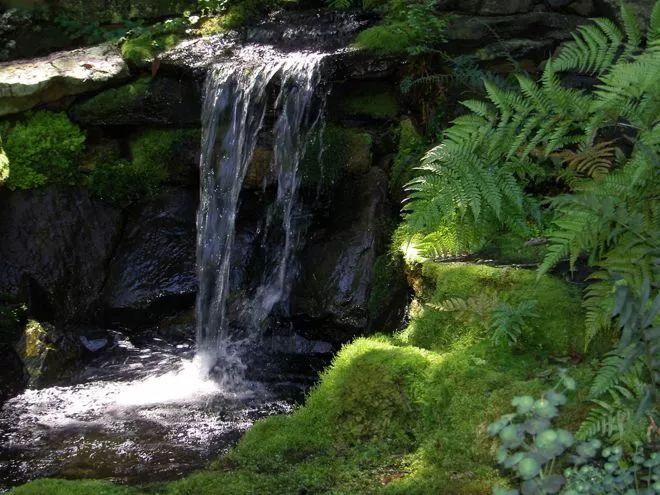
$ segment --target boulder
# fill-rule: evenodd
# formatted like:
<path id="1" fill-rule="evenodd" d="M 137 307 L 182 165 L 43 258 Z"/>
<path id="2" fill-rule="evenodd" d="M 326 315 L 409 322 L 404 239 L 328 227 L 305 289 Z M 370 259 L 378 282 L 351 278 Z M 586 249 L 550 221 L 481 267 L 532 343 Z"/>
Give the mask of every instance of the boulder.
<path id="1" fill-rule="evenodd" d="M 197 195 L 190 190 L 172 189 L 163 192 L 153 200 L 138 206 L 130 214 L 116 252 L 109 266 L 108 276 L 103 295 L 104 315 L 107 322 L 131 326 L 139 326 L 160 320 L 164 316 L 192 306 L 197 288 L 197 275 L 195 265 Z"/>
<path id="2" fill-rule="evenodd" d="M 584 17 L 553 12 L 538 12 L 537 11 L 512 16 L 506 15 L 480 16 L 466 15 L 455 15 L 445 33 L 450 48 L 455 47 L 461 51 L 468 51 L 472 49 L 484 47 L 487 43 L 499 43 L 503 41 L 515 39 L 519 40 L 524 39 L 539 41 L 543 41 L 546 47 L 551 47 L 557 43 L 570 39 L 572 33 L 576 27 L 587 22 Z"/>
<path id="3" fill-rule="evenodd" d="M 23 330 L 21 338 L 16 347 L 17 354 L 22 362 L 27 378 L 27 388 L 39 388 L 53 385 L 69 371 L 80 357 L 80 347 L 76 339 L 60 331 L 53 325 L 29 319 Z"/>
<path id="4" fill-rule="evenodd" d="M 116 47 L 108 44 L 55 53 L 43 58 L 10 62 L 0 64 L 0 116 L 24 111 L 41 104 L 55 101 L 67 96 L 76 95 L 97 90 L 105 86 L 118 82 L 129 77 L 128 68 Z"/>
<path id="5" fill-rule="evenodd" d="M 294 287 L 291 299 L 291 315 L 297 321 L 296 328 L 306 338 L 344 342 L 358 332 L 366 330 L 369 324 L 369 300 L 374 280 L 376 259 L 385 247 L 391 214 L 387 193 L 388 189 L 387 177 L 381 169 L 372 167 L 366 175 L 347 178 L 337 189 L 337 194 L 328 210 L 332 212 L 324 226 L 313 230 L 300 258 L 301 274 Z M 329 336 L 323 328 L 331 328 L 333 333 Z"/>
<path id="6" fill-rule="evenodd" d="M 167 77 L 152 77 L 146 76 L 126 85 L 104 91 L 86 100 L 75 104 L 70 111 L 71 118 L 84 126 L 141 126 L 148 125 L 163 126 L 172 125 L 176 126 L 199 125 L 201 112 L 201 96 L 199 84 L 191 79 L 179 79 Z"/>
<path id="7" fill-rule="evenodd" d="M 46 320 L 68 321 L 84 319 L 90 317 L 99 298 L 105 277 L 105 269 L 115 245 L 120 230 L 121 216 L 118 210 L 100 201 L 91 198 L 85 189 L 53 187 L 41 189 L 11 192 L 0 190 L 0 270 L 0 293 L 28 298 L 31 312 Z"/>

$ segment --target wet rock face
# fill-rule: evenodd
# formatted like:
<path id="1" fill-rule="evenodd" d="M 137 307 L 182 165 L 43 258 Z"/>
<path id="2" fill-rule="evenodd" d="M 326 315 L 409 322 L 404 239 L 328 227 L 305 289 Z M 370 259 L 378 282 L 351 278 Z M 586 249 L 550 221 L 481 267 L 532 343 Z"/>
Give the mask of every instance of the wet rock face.
<path id="1" fill-rule="evenodd" d="M 197 288 L 197 277 L 195 265 L 195 252 L 196 234 L 195 225 L 197 198 L 193 190 L 173 189 L 164 192 L 155 199 L 138 207 L 130 214 L 117 250 L 108 269 L 108 277 L 103 296 L 105 319 L 108 323 L 118 323 L 130 326 L 141 325 L 156 321 L 162 316 L 192 306 Z"/>
<path id="2" fill-rule="evenodd" d="M 121 218 L 118 210 L 91 198 L 86 190 L 70 188 L 47 187 L 43 189 L 12 192 L 4 191 L 0 192 L 0 277 L 0 292 L 28 299 L 31 312 L 47 320 L 67 321 L 84 320 L 90 317 L 94 310 L 105 279 L 105 267 L 110 258 L 119 233 Z"/>
<path id="3" fill-rule="evenodd" d="M 358 332 L 367 328 L 369 321 L 369 299 L 374 279 L 374 265 L 377 257 L 384 249 L 391 212 L 387 192 L 387 180 L 383 171 L 372 167 L 367 174 L 345 181 L 339 188 L 330 208 L 331 216 L 326 224 L 314 231 L 301 256 L 301 276 L 294 288 L 291 304 L 293 317 L 303 321 L 322 320 L 345 330 L 329 335 L 315 325 L 301 325 L 305 337 L 328 339 L 340 342 L 345 341 Z"/>
<path id="4" fill-rule="evenodd" d="M 41 58 L 0 64 L 0 116 L 27 110 L 41 104 L 55 101 L 63 97 L 76 95 L 96 90 L 110 84 L 128 78 L 129 74 L 128 68 L 116 47 L 109 45 L 98 46 L 57 53 Z"/>
<path id="5" fill-rule="evenodd" d="M 80 346 L 75 338 L 58 330 L 55 326 L 33 320 L 29 320 L 24 328 L 16 349 L 19 358 L 23 365 L 27 379 L 27 388 L 39 388 L 52 385 L 71 369 L 73 365 L 80 356 Z"/>

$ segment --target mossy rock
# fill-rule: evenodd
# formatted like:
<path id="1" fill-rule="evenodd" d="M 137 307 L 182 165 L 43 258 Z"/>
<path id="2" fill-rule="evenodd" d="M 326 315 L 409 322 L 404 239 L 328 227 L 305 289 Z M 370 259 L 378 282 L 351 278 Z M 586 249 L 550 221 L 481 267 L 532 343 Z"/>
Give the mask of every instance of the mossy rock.
<path id="1" fill-rule="evenodd" d="M 64 374 L 68 372 L 70 368 L 80 356 L 80 349 L 75 340 L 65 335 L 50 324 L 29 320 L 26 324 L 16 348 L 19 357 L 23 363 L 28 379 L 28 387 L 37 388 L 53 384 Z"/>
<path id="2" fill-rule="evenodd" d="M 370 133 L 358 129 L 346 128 L 336 124 L 329 123 L 323 128 L 323 137 L 316 136 L 307 147 L 305 154 L 301 163 L 302 186 L 315 188 L 330 186 L 337 182 L 342 177 L 347 174 L 359 175 L 367 172 L 373 163 L 373 138 Z"/>
<path id="3" fill-rule="evenodd" d="M 162 182 L 167 180 L 168 182 L 189 184 L 195 181 L 197 176 L 197 167 L 201 137 L 201 131 L 197 129 L 151 129 L 135 135 L 130 142 L 130 150 L 133 163 L 137 168 L 161 171 L 159 177 Z"/>
<path id="4" fill-rule="evenodd" d="M 382 120 L 390 120 L 396 118 L 400 111 L 396 93 L 390 85 L 378 82 L 367 82 L 352 85 L 348 91 L 340 95 L 338 103 L 341 114 L 344 118 Z"/>
<path id="5" fill-rule="evenodd" d="M 145 76 L 126 85 L 104 91 L 82 102 L 75 104 L 70 113 L 73 119 L 85 126 L 125 126 L 134 127 L 147 125 L 162 126 L 176 126 L 199 125 L 201 109 L 200 87 L 191 80 L 181 80 L 165 77 L 154 77 Z"/>

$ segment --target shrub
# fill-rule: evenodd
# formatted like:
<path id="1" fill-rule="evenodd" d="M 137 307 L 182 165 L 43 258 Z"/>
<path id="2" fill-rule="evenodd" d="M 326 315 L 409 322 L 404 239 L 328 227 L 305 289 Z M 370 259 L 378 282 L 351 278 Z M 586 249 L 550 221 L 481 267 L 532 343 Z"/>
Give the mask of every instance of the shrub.
<path id="1" fill-rule="evenodd" d="M 5 150 L 9 163 L 6 184 L 10 189 L 28 189 L 50 183 L 73 185 L 79 181 L 78 162 L 84 149 L 85 135 L 79 127 L 70 121 L 66 114 L 39 111 L 28 115 L 27 120 L 18 123 L 10 129 L 6 137 Z M 5 171 L 7 166 L 5 161 Z"/>

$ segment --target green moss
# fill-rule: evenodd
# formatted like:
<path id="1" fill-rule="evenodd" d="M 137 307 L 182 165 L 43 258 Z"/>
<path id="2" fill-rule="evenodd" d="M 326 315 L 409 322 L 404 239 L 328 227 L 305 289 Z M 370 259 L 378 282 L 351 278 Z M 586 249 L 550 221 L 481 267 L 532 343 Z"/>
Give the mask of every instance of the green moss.
<path id="1" fill-rule="evenodd" d="M 76 111 L 76 115 L 83 119 L 99 115 L 107 115 L 126 107 L 130 107 L 136 105 L 142 100 L 149 90 L 151 78 L 147 75 L 137 80 L 128 84 L 115 88 L 104 91 L 91 98 L 77 106 Z"/>
<path id="2" fill-rule="evenodd" d="M 160 177 L 160 181 L 165 180 L 168 175 L 172 176 L 182 173 L 181 167 L 185 165 L 185 155 L 188 150 L 194 149 L 201 138 L 199 129 L 175 129 L 173 130 L 149 130 L 142 133 L 133 138 L 130 143 L 130 148 L 133 161 L 137 168 L 151 170 Z"/>
<path id="3" fill-rule="evenodd" d="M 23 486 L 12 489 L 9 493 L 12 495 L 128 495 L 136 493 L 133 489 L 117 486 L 107 482 L 91 480 L 77 481 L 43 479 L 31 482 Z"/>
<path id="4" fill-rule="evenodd" d="M 399 108 L 395 94 L 388 88 L 381 85 L 370 84 L 353 90 L 342 98 L 340 105 L 343 113 L 349 116 L 356 117 L 364 117 L 376 119 L 391 119 L 396 117 L 399 112 Z"/>
<path id="5" fill-rule="evenodd" d="M 428 287 L 424 296 L 424 303 L 439 304 L 451 298 L 468 299 L 476 296 L 492 302 L 485 310 L 486 314 L 499 302 L 517 304 L 524 300 L 537 300 L 536 312 L 542 316 L 533 321 L 530 329 L 522 338 L 522 346 L 532 352 L 543 352 L 557 357 L 581 351 L 584 339 L 583 316 L 578 290 L 551 276 L 543 276 L 538 282 L 534 271 L 514 268 L 500 268 L 462 263 L 424 263 L 422 273 Z M 473 314 L 441 311 L 426 306 L 417 308 L 414 320 L 409 327 L 405 336 L 408 343 L 430 349 L 448 349 L 477 342 L 485 337 L 483 322 Z"/>
<path id="6" fill-rule="evenodd" d="M 11 189 L 29 189 L 51 183 L 72 185 L 77 183 L 79 179 L 78 161 L 82 154 L 85 144 L 85 135 L 81 129 L 69 120 L 66 114 L 43 111 L 27 114 L 26 119 L 17 123 L 13 126 L 3 126 L 6 133 L 4 137 L 6 160 L 1 172 L 5 177 L 5 185 Z"/>

